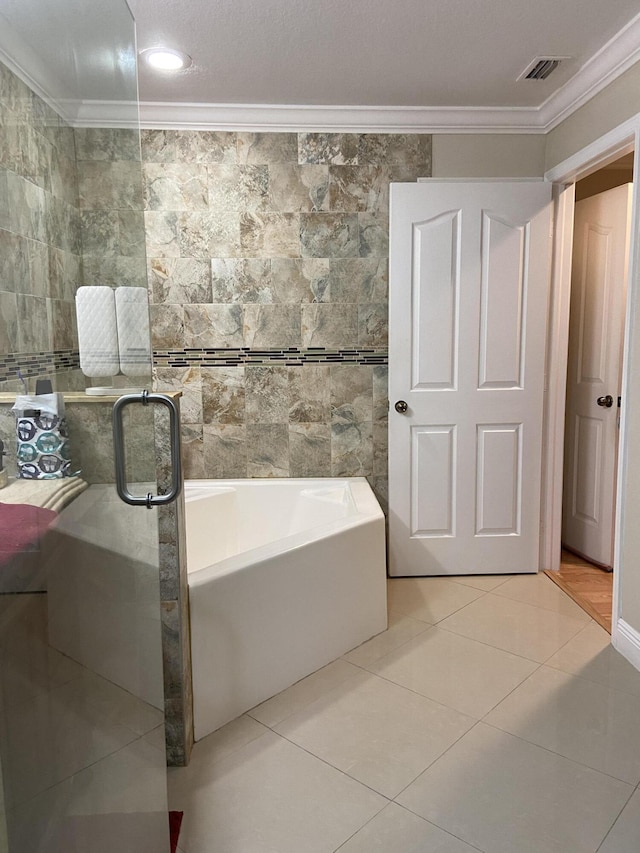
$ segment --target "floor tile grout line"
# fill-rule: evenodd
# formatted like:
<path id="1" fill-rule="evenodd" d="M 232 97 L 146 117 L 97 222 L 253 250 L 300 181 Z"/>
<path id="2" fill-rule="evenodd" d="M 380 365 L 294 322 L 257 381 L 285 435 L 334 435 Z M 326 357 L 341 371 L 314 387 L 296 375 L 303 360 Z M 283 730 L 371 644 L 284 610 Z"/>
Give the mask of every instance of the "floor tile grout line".
<path id="1" fill-rule="evenodd" d="M 572 758 L 570 758 L 565 755 L 547 747 L 529 740 L 522 736 L 500 728 L 496 724 L 481 720 L 479 722 L 505 735 L 513 737 L 531 746 L 539 748 L 549 753 L 578 766 L 607 777 L 632 788 L 632 793 L 635 791 L 638 783 L 630 782 L 615 776 L 612 774 L 594 767 Z"/>
<path id="2" fill-rule="evenodd" d="M 409 783 L 393 798 L 393 802 L 405 808 L 405 806 L 397 802 L 399 797 L 425 773 L 439 761 L 458 743 L 465 737 L 471 733 L 481 722 L 480 720 L 476 720 L 472 726 L 468 730 L 463 733 L 453 742 L 449 746 Z"/>
<path id="3" fill-rule="evenodd" d="M 194 743 L 194 747 L 198 744 L 202 743 L 227 726 L 245 716 L 249 717 L 252 721 L 264 728 L 264 730 L 255 736 L 233 748 L 218 761 L 213 761 L 212 764 L 219 763 L 256 740 L 264 736 L 270 729 L 261 722 L 250 716 L 249 712 L 245 712 L 222 726 Z M 188 765 L 175 767 L 167 767 L 171 774 L 179 774 L 189 768 L 192 764 L 191 760 Z"/>
<path id="4" fill-rule="evenodd" d="M 85 766 L 39 791 L 35 794 L 17 803 L 13 803 L 9 809 L 6 809 L 6 814 L 12 813 L 15 809 L 24 807 L 37 798 L 48 792 L 94 766 L 102 761 L 115 755 L 140 740 L 144 739 L 146 735 L 135 736 L 132 740 L 99 758 Z"/>
<path id="5" fill-rule="evenodd" d="M 505 601 L 509 601 L 515 604 L 520 604 L 533 609 L 540 610 L 548 613 L 552 613 L 563 618 L 570 618 L 581 622 L 585 625 L 590 621 L 595 621 L 586 611 L 582 611 L 586 616 L 586 621 L 578 617 L 567 614 L 527 601 L 523 601 L 505 596 L 493 591 L 487 591 L 486 595 L 491 595 Z"/>
<path id="6" fill-rule="evenodd" d="M 474 590 L 480 594 L 471 601 L 467 602 L 449 613 L 439 621 L 443 621 L 451 616 L 453 616 L 487 595 L 487 591 Z M 426 620 L 422 620 L 414 615 L 405 613 L 404 615 L 414 619 L 417 621 L 425 621 L 426 624 L 435 627 L 439 622 L 426 622 Z M 465 588 L 470 589 L 470 586 Z M 460 583 L 458 586 L 462 586 Z"/>
<path id="7" fill-rule="evenodd" d="M 540 661 L 530 658 L 518 653 L 487 642 L 455 631 L 449 627 L 446 627 L 440 623 L 433 626 L 456 636 L 475 642 L 493 649 L 513 656 L 525 661 L 536 664 L 539 666 L 543 665 L 547 660 L 554 656 L 557 652 L 553 652 L 545 661 Z M 559 647 L 562 648 L 566 643 Z"/>
<path id="8" fill-rule="evenodd" d="M 618 814 L 606 833 L 602 840 L 596 849 L 596 853 L 601 850 L 602 846 L 612 831 L 615 825 L 619 819 L 625 809 L 634 795 L 637 788 L 633 791 L 632 791 L 628 798 L 620 810 Z"/>
<path id="9" fill-rule="evenodd" d="M 366 669 L 366 666 L 378 662 L 383 658 L 398 651 L 411 642 L 436 627 L 435 625 L 428 625 L 427 623 L 423 623 L 426 627 L 405 641 L 376 658 L 372 659 L 367 665 L 362 664 L 355 663 L 344 656 L 340 659 L 360 668 Z M 345 654 L 348 655 L 357 650 L 361 646 L 359 646 Z M 370 642 L 378 636 L 382 636 L 379 634 L 365 642 Z"/>
<path id="10" fill-rule="evenodd" d="M 386 802 L 376 814 L 389 804 L 393 799 L 368 785 L 368 784 L 352 776 L 344 770 L 334 765 L 326 759 L 313 753 L 309 749 L 294 741 L 277 731 L 271 730 L 274 734 L 286 742 L 309 755 L 311 757 L 321 762 L 357 784 L 365 788 L 378 796 L 382 797 Z"/>
<path id="11" fill-rule="evenodd" d="M 501 585 L 494 590 L 487 591 L 502 598 L 504 598 L 516 602 L 525 603 L 543 610 L 561 615 L 569 616 L 572 618 L 579 619 L 580 617 L 569 614 L 560 613 L 558 610 L 529 602 L 524 602 L 519 599 L 515 599 L 505 595 L 501 595 L 498 591 L 503 585 Z M 577 604 L 574 600 L 552 581 L 548 579 L 551 584 L 553 584 L 555 588 L 559 590 L 566 599 L 571 602 L 590 620 L 595 621 L 591 615 Z M 538 573 L 545 577 L 544 573 Z"/>
<path id="12" fill-rule="evenodd" d="M 380 815 L 382 811 L 388 807 L 392 803 L 388 803 L 378 812 L 370 818 L 361 826 L 357 829 L 342 842 L 340 843 L 338 847 L 334 848 L 333 853 L 337 853 L 353 838 L 374 820 Z"/>
<path id="13" fill-rule="evenodd" d="M 281 725 L 297 713 L 301 712 L 320 699 L 328 693 L 332 692 L 349 680 L 355 677 L 359 673 L 349 673 L 336 684 L 301 707 L 277 721 L 273 723 L 273 726 Z M 315 674 L 314 672 L 310 674 L 279 693 L 268 699 L 264 700 L 265 703 L 278 696 Z M 359 670 L 363 669 L 361 666 L 345 660 L 344 662 Z M 274 729 L 253 716 L 251 718 L 272 730 Z M 337 658 L 324 666 L 329 666 L 339 660 L 342 662 L 343 658 Z M 264 703 L 260 703 L 249 711 L 245 712 L 247 715 L 251 716 L 250 712 Z M 326 667 L 321 667 L 316 673 L 320 671 Z"/>
<path id="14" fill-rule="evenodd" d="M 405 806 L 401 805 L 394 800 L 383 807 L 382 811 L 390 805 L 394 805 L 399 808 L 413 815 L 423 821 L 427 824 L 443 832 L 452 838 L 454 838 L 469 846 L 480 853 L 485 853 L 481 849 L 461 838 L 460 837 L 418 814 Z M 367 826 L 379 816 L 382 812 L 379 812 L 368 820 L 364 825 L 350 836 L 345 841 L 341 843 L 339 847 L 334 849 L 333 853 L 338 853 L 353 838 L 357 835 Z"/>

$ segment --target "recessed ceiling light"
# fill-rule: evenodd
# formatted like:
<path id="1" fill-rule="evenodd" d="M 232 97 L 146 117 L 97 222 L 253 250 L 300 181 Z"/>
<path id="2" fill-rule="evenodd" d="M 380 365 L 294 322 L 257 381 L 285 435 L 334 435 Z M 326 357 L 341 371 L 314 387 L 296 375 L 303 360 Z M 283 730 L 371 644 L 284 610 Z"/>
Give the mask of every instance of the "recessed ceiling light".
<path id="1" fill-rule="evenodd" d="M 192 59 L 186 54 L 174 49 L 159 47 L 142 50 L 140 54 L 144 59 L 148 65 L 157 70 L 170 71 L 175 71 L 182 70 L 191 65 Z"/>

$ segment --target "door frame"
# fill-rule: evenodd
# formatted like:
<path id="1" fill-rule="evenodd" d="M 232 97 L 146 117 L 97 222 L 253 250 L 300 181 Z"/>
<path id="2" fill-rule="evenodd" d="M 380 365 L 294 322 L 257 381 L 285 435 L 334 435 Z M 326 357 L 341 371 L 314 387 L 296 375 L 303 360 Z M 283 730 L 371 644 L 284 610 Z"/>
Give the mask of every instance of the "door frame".
<path id="1" fill-rule="evenodd" d="M 543 436 L 543 491 L 542 495 L 540 569 L 559 570 L 560 558 L 566 383 L 575 189 L 575 182 L 634 150 L 634 179 L 632 203 L 630 249 L 622 370 L 622 396 L 627 400 L 630 390 L 629 354 L 632 330 L 632 308 L 638 289 L 636 280 L 640 266 L 640 208 L 638 188 L 640 173 L 640 112 L 545 173 L 544 179 L 553 183 L 555 200 L 552 273 L 547 349 L 547 374 Z M 633 442 L 624 406 L 621 412 L 615 508 L 614 563 L 612 625 L 612 644 L 640 670 L 640 633 L 621 619 L 621 580 L 625 569 L 622 551 L 625 517 L 623 496 L 625 492 L 628 449 Z"/>

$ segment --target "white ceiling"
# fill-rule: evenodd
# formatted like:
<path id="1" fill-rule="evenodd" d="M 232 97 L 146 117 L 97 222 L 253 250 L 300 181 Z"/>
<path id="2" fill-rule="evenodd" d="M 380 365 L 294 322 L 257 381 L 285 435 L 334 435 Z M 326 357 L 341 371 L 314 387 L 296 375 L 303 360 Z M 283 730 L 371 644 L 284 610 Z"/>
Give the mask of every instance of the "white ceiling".
<path id="1" fill-rule="evenodd" d="M 422 107 L 539 107 L 578 72 L 606 43 L 640 13 L 640 0 L 361 0 L 143 0 L 129 0 L 138 25 L 138 49 L 162 45 L 182 49 L 194 58 L 189 70 L 171 76 L 140 67 L 140 100 L 180 103 Z M 537 55 L 570 55 L 546 82 L 515 81 L 526 65 Z"/>

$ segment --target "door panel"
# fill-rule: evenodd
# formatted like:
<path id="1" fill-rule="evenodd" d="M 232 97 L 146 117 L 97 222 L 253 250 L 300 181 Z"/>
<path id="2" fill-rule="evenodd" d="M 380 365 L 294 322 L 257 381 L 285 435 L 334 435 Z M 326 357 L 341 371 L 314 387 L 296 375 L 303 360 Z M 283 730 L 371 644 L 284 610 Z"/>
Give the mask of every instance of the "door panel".
<path id="1" fill-rule="evenodd" d="M 456 380 L 456 369 L 459 286 L 459 249 L 460 221 L 459 212 L 449 212 L 429 222 L 422 222 L 414 226 L 414 260 L 412 329 L 413 363 L 413 388 L 454 388 Z"/>
<path id="2" fill-rule="evenodd" d="M 526 300 L 526 272 L 524 266 L 527 229 L 503 222 L 484 211 L 483 216 L 483 266 L 480 319 L 481 329 L 479 388 L 511 388 L 520 387 L 523 356 L 522 347 L 522 313 Z"/>
<path id="3" fill-rule="evenodd" d="M 413 512 L 411 528 L 412 535 L 421 536 L 454 536 L 453 526 L 455 497 L 456 429 L 454 425 L 429 426 L 413 427 L 411 453 L 412 463 L 411 472 L 412 506 Z"/>
<path id="4" fill-rule="evenodd" d="M 457 574 L 537 571 L 538 555 L 542 412 L 548 276 L 551 187 L 542 183 L 496 182 L 471 183 L 427 181 L 416 184 L 393 184 L 391 194 L 390 303 L 390 393 L 392 404 L 389 435 L 390 535 L 390 574 L 395 575 Z M 405 414 L 392 409 L 398 399 L 408 402 Z"/>
<path id="5" fill-rule="evenodd" d="M 562 541 L 566 546 L 593 561 L 607 567 L 613 566 L 613 545 L 618 429 L 618 409 L 616 403 L 620 390 L 631 202 L 631 185 L 627 184 L 576 203 L 575 215 L 568 361 Z M 615 402 L 611 407 L 598 406 L 597 399 L 610 394 Z"/>
<path id="6" fill-rule="evenodd" d="M 520 526 L 522 446 L 521 442 L 522 424 L 489 424 L 477 426 L 477 439 L 478 457 L 476 468 L 477 483 L 476 488 L 476 535 L 518 535 Z"/>

